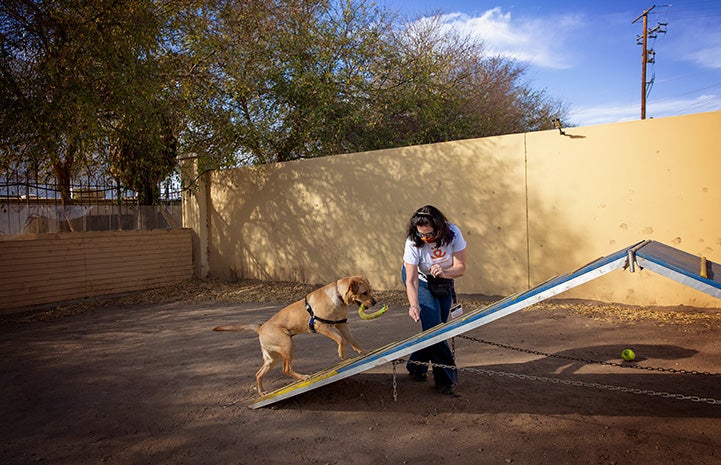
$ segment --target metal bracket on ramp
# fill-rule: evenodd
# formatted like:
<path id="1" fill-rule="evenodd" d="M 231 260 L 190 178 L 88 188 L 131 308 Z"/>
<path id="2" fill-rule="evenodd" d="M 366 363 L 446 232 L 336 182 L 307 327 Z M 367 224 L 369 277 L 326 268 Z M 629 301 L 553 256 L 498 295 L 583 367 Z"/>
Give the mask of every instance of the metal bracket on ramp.
<path id="1" fill-rule="evenodd" d="M 702 256 L 695 256 L 659 242 L 651 241 L 635 253 L 636 263 L 641 267 L 677 281 L 688 286 L 721 299 L 721 269 L 718 264 L 713 263 Z"/>
<path id="2" fill-rule="evenodd" d="M 592 262 L 571 273 L 555 277 L 530 289 L 507 297 L 488 306 L 466 313 L 461 317 L 412 336 L 404 340 L 390 344 L 353 359 L 345 360 L 334 366 L 316 373 L 304 380 L 295 382 L 258 398 L 250 407 L 255 409 L 269 405 L 393 361 L 426 347 L 464 333 L 518 311 L 621 268 L 630 268 L 633 272 L 636 265 L 650 270 L 717 297 L 721 298 L 721 278 L 718 265 L 704 259 L 702 266 L 697 258 L 679 250 L 654 241 L 643 241 Z"/>

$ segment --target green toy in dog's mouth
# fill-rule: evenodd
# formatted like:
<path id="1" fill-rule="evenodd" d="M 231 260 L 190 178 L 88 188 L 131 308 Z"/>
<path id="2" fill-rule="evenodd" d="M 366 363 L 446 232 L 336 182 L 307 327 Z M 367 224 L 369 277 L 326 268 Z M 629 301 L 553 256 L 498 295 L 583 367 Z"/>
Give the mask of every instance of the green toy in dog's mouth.
<path id="1" fill-rule="evenodd" d="M 384 304 L 380 309 L 375 312 L 371 313 L 366 313 L 365 310 L 366 308 L 362 303 L 359 307 L 358 313 L 361 318 L 365 320 L 375 319 L 385 313 L 388 309 L 388 305 Z"/>

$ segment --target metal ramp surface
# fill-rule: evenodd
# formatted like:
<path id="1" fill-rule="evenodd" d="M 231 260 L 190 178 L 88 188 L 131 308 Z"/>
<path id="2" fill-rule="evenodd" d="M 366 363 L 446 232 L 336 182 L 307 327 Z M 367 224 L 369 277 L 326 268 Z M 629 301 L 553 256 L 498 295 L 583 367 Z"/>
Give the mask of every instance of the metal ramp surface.
<path id="1" fill-rule="evenodd" d="M 643 241 L 592 262 L 571 273 L 555 277 L 530 289 L 507 297 L 488 306 L 469 312 L 458 318 L 405 339 L 374 350 L 362 356 L 345 360 L 334 366 L 311 375 L 307 379 L 295 382 L 258 398 L 250 407 L 260 408 L 323 386 L 404 357 L 418 350 L 472 330 L 621 268 L 629 268 L 633 272 L 636 266 L 650 270 L 717 297 L 721 298 L 721 278 L 718 265 L 702 257 L 698 257 L 654 241 Z"/>

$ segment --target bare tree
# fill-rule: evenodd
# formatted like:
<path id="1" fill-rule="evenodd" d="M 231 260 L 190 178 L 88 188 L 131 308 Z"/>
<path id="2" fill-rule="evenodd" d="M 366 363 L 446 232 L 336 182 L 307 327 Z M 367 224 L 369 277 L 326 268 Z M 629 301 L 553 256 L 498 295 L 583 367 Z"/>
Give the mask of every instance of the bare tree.
<path id="1" fill-rule="evenodd" d="M 563 105 L 548 97 L 544 91 L 534 90 L 522 81 L 525 68 L 512 60 L 487 54 L 483 42 L 443 27 L 439 15 L 409 22 L 390 38 L 392 46 L 387 49 L 391 53 L 377 74 L 379 86 L 378 93 L 385 102 L 379 106 L 379 123 L 374 124 L 389 133 L 387 138 L 377 142 L 385 144 L 395 141 L 396 145 L 419 144 L 513 133 L 551 128 L 551 118 L 566 113 Z"/>

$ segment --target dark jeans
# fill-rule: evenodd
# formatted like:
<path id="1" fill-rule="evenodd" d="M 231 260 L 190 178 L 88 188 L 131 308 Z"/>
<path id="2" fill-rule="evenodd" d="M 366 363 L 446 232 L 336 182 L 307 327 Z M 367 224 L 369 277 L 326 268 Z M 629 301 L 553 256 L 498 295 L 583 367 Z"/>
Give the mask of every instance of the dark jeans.
<path id="1" fill-rule="evenodd" d="M 447 341 L 443 341 L 412 353 L 407 364 L 408 371 L 412 374 L 425 374 L 428 370 L 428 361 L 433 363 L 433 374 L 436 385 L 440 386 L 453 385 L 457 384 L 457 370 L 453 368 L 442 368 L 434 366 L 438 364 L 456 367 L 453 354 Z M 452 297 L 439 298 L 433 295 L 429 290 L 426 282 L 419 279 L 418 297 L 419 301 L 421 324 L 424 331 L 447 321 L 452 301 Z M 402 269 L 402 278 L 405 287 L 406 277 L 405 265 Z"/>

